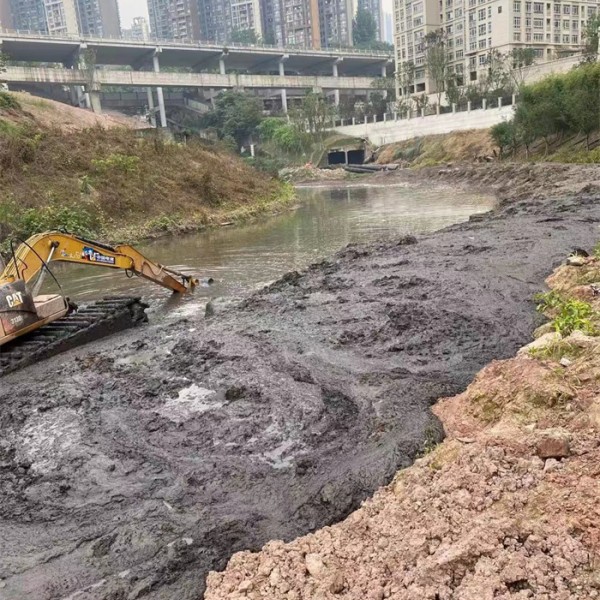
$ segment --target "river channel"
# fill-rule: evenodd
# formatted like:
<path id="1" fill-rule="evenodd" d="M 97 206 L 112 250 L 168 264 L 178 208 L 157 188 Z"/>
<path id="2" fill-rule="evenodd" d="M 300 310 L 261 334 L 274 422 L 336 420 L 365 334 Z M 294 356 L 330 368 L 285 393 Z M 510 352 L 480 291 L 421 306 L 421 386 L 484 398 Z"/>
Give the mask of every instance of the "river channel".
<path id="1" fill-rule="evenodd" d="M 349 243 L 366 242 L 409 234 L 427 233 L 468 219 L 470 215 L 490 210 L 494 204 L 493 198 L 439 186 L 418 187 L 412 184 L 398 183 L 382 185 L 355 184 L 341 187 L 317 185 L 297 188 L 298 206 L 295 210 L 240 227 L 224 227 L 194 234 L 162 239 L 138 246 L 149 258 L 202 278 L 213 278 L 214 284 L 209 287 L 199 287 L 193 298 L 181 299 L 178 313 L 198 304 L 198 299 L 239 297 L 276 279 L 291 270 L 297 270 L 334 253 Z M 142 295 L 156 309 L 170 296 L 167 291 L 142 279 L 128 278 L 122 272 L 88 266 L 58 265 L 52 268 L 66 295 L 78 302 L 90 301 L 109 295 Z"/>

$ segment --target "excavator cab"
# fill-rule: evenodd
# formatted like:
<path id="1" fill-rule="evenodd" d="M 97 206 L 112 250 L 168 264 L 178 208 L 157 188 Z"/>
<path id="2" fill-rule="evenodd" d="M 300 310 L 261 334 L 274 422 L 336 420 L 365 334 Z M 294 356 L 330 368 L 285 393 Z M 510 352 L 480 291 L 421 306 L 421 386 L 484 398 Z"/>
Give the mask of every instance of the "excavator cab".
<path id="1" fill-rule="evenodd" d="M 18 280 L 13 282 L 0 285 L 0 346 L 16 338 L 39 328 L 46 324 L 61 318 L 70 312 L 69 304 L 66 298 L 58 294 L 50 295 L 39 295 L 34 298 L 23 280 Z"/>

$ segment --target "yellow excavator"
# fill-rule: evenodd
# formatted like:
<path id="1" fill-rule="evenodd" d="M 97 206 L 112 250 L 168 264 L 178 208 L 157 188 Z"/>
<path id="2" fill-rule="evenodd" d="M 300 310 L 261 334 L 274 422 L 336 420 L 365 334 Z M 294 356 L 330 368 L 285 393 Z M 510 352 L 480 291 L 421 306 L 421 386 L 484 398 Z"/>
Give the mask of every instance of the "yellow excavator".
<path id="1" fill-rule="evenodd" d="M 79 310 L 62 294 L 40 295 L 39 291 L 46 275 L 54 277 L 48 265 L 55 262 L 67 262 L 122 270 L 129 276 L 140 276 L 180 294 L 190 292 L 199 282 L 193 277 L 149 260 L 130 245 L 111 246 L 67 233 L 53 231 L 39 234 L 21 243 L 16 249 L 12 248 L 8 263 L 4 265 L 0 262 L 0 376 L 40 359 L 146 320 L 145 305 L 137 298 L 111 297 Z"/>

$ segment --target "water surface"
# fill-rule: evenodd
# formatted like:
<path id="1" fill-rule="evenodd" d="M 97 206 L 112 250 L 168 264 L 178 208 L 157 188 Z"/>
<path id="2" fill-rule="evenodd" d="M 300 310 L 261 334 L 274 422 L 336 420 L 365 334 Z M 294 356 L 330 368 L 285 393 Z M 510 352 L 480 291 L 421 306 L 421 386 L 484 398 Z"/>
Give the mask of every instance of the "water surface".
<path id="1" fill-rule="evenodd" d="M 189 308 L 210 297 L 239 297 L 276 279 L 291 270 L 299 270 L 318 260 L 331 255 L 351 242 L 365 242 L 433 231 L 451 224 L 467 220 L 470 215 L 490 210 L 494 203 L 493 198 L 469 193 L 448 187 L 432 186 L 427 187 L 401 183 L 392 185 L 308 186 L 298 188 L 299 207 L 295 210 L 240 227 L 225 227 L 200 233 L 163 239 L 138 246 L 149 258 L 202 278 L 213 278 L 216 282 L 209 288 L 199 288 L 192 297 L 178 299 L 182 309 Z M 170 297 L 169 291 L 138 278 L 128 279 L 123 272 L 89 266 L 57 265 L 52 268 L 66 294 L 79 303 L 115 294 L 138 294 L 159 304 Z"/>

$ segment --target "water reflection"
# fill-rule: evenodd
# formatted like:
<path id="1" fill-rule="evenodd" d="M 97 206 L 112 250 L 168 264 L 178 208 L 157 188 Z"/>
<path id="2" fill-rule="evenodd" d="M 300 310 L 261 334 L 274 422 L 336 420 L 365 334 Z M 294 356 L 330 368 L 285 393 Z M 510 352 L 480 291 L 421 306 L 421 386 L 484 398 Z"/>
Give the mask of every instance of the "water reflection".
<path id="1" fill-rule="evenodd" d="M 308 187 L 299 188 L 297 193 L 302 202 L 297 210 L 239 228 L 223 228 L 203 233 L 160 240 L 139 248 L 155 260 L 201 277 L 212 277 L 216 282 L 210 289 L 200 288 L 195 295 L 179 302 L 196 302 L 209 297 L 240 296 L 277 278 L 289 270 L 298 269 L 333 253 L 351 242 L 364 242 L 412 233 L 424 233 L 467 219 L 471 214 L 489 210 L 493 204 L 493 199 L 439 187 L 424 188 L 401 184 L 392 186 Z M 58 265 L 53 269 L 67 294 L 79 301 L 88 301 L 112 294 L 140 294 L 147 298 L 167 300 L 168 292 L 141 279 L 127 279 L 123 273 L 84 266 Z"/>

